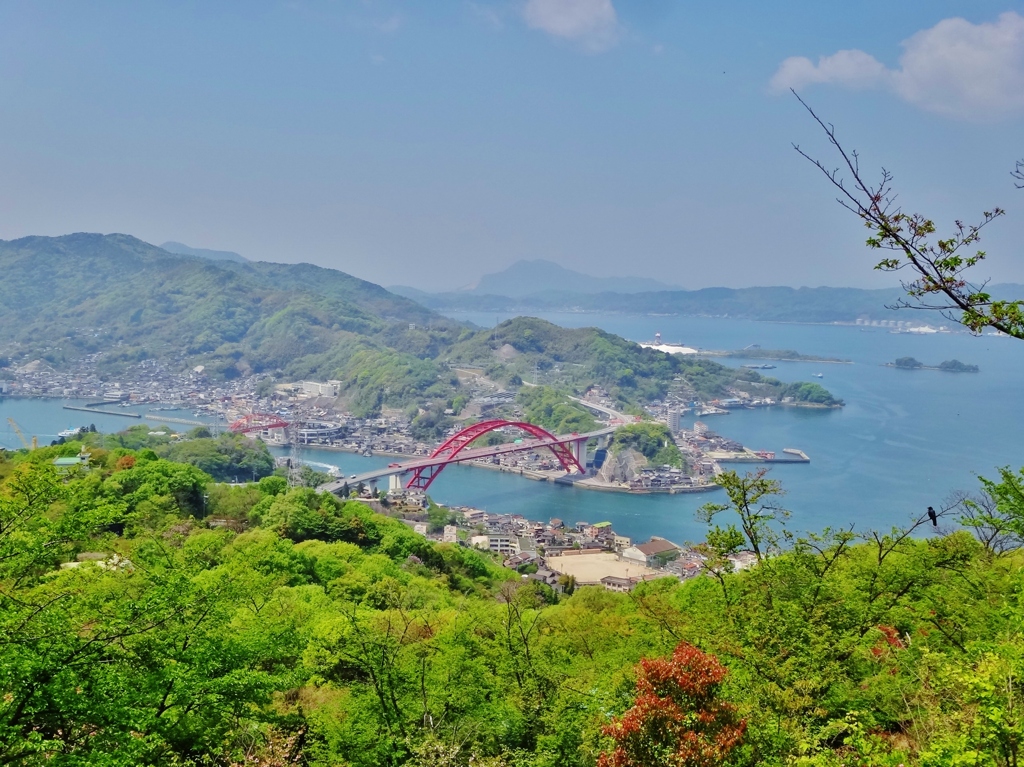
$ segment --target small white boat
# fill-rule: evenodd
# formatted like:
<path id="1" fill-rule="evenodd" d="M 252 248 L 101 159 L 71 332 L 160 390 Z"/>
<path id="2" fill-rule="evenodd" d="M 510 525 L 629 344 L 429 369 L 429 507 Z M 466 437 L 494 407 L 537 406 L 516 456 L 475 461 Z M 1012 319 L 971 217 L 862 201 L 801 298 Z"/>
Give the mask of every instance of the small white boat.
<path id="1" fill-rule="evenodd" d="M 57 437 L 69 438 L 78 436 L 80 431 L 79 429 L 73 429 L 69 428 L 58 433 Z"/>
<path id="2" fill-rule="evenodd" d="M 816 373 L 815 372 L 814 377 L 820 378 L 823 378 L 823 374 L 821 373 Z"/>

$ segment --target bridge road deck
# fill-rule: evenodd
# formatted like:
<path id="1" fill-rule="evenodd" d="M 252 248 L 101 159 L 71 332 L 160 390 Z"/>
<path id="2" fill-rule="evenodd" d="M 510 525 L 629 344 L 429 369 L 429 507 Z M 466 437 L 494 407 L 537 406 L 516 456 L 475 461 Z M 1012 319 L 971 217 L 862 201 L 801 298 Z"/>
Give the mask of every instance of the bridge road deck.
<path id="1" fill-rule="evenodd" d="M 386 477 L 408 473 L 420 468 L 472 461 L 476 459 L 503 455 L 520 452 L 531 452 L 553 445 L 565 444 L 602 437 L 613 433 L 619 426 L 615 425 L 591 432 L 556 436 L 554 440 L 546 439 L 531 439 L 516 443 L 509 443 L 486 447 L 465 449 L 453 456 L 443 455 L 435 457 L 426 457 L 409 460 L 396 465 L 360 473 L 350 477 L 338 479 L 318 487 L 317 491 L 337 493 L 346 485 L 352 486 L 359 483 L 370 484 Z"/>

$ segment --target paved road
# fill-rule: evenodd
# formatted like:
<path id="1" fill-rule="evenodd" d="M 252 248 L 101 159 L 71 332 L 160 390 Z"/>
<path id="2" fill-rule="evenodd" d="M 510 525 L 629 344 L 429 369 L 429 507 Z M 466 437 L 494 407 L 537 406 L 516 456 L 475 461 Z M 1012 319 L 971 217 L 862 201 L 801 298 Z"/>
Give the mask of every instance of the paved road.
<path id="1" fill-rule="evenodd" d="M 613 422 L 617 421 L 622 422 L 617 425 L 632 423 L 636 421 L 636 417 L 616 411 L 614 409 L 591 402 L 583 399 L 569 396 L 570 399 L 590 409 L 608 416 Z"/>

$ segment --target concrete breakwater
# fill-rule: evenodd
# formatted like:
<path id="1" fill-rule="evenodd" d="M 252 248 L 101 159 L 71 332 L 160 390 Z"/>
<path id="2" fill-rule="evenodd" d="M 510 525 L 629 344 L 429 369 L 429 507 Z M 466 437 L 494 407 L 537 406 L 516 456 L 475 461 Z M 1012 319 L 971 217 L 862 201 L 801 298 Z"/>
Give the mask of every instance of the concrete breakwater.
<path id="1" fill-rule="evenodd" d="M 784 456 L 778 457 L 773 453 L 757 452 L 747 449 L 743 451 L 710 451 L 705 455 L 719 463 L 810 463 L 810 458 L 804 451 L 786 447 L 783 451 Z"/>
<path id="2" fill-rule="evenodd" d="M 64 405 L 62 409 L 69 410 L 93 413 L 100 413 L 106 415 L 118 416 L 138 419 L 142 418 L 140 414 L 132 412 L 123 412 L 100 409 L 93 407 L 84 407 Z"/>

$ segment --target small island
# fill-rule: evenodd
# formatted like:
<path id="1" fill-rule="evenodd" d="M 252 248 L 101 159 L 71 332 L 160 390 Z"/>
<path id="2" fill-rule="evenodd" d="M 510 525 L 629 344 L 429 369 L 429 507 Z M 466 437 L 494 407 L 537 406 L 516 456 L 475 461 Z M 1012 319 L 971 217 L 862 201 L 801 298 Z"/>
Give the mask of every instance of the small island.
<path id="1" fill-rule="evenodd" d="M 802 354 L 794 350 L 763 349 L 756 345 L 744 349 L 727 351 L 703 350 L 699 353 L 703 356 L 756 359 L 764 360 L 790 362 L 812 362 L 850 364 L 851 361 L 839 358 Z M 775 366 L 756 366 L 767 369 Z"/>
<path id="2" fill-rule="evenodd" d="M 948 372 L 958 372 L 975 373 L 979 372 L 979 367 L 976 365 L 967 364 L 954 359 L 945 361 L 936 366 L 928 366 L 912 357 L 902 357 L 897 359 L 892 363 L 886 363 L 885 366 L 908 370 L 936 370 Z"/>
<path id="3" fill-rule="evenodd" d="M 826 389 L 817 383 L 803 382 L 788 384 L 780 393 L 780 405 L 787 406 L 813 408 L 841 408 L 846 404 L 842 399 L 836 398 Z"/>

